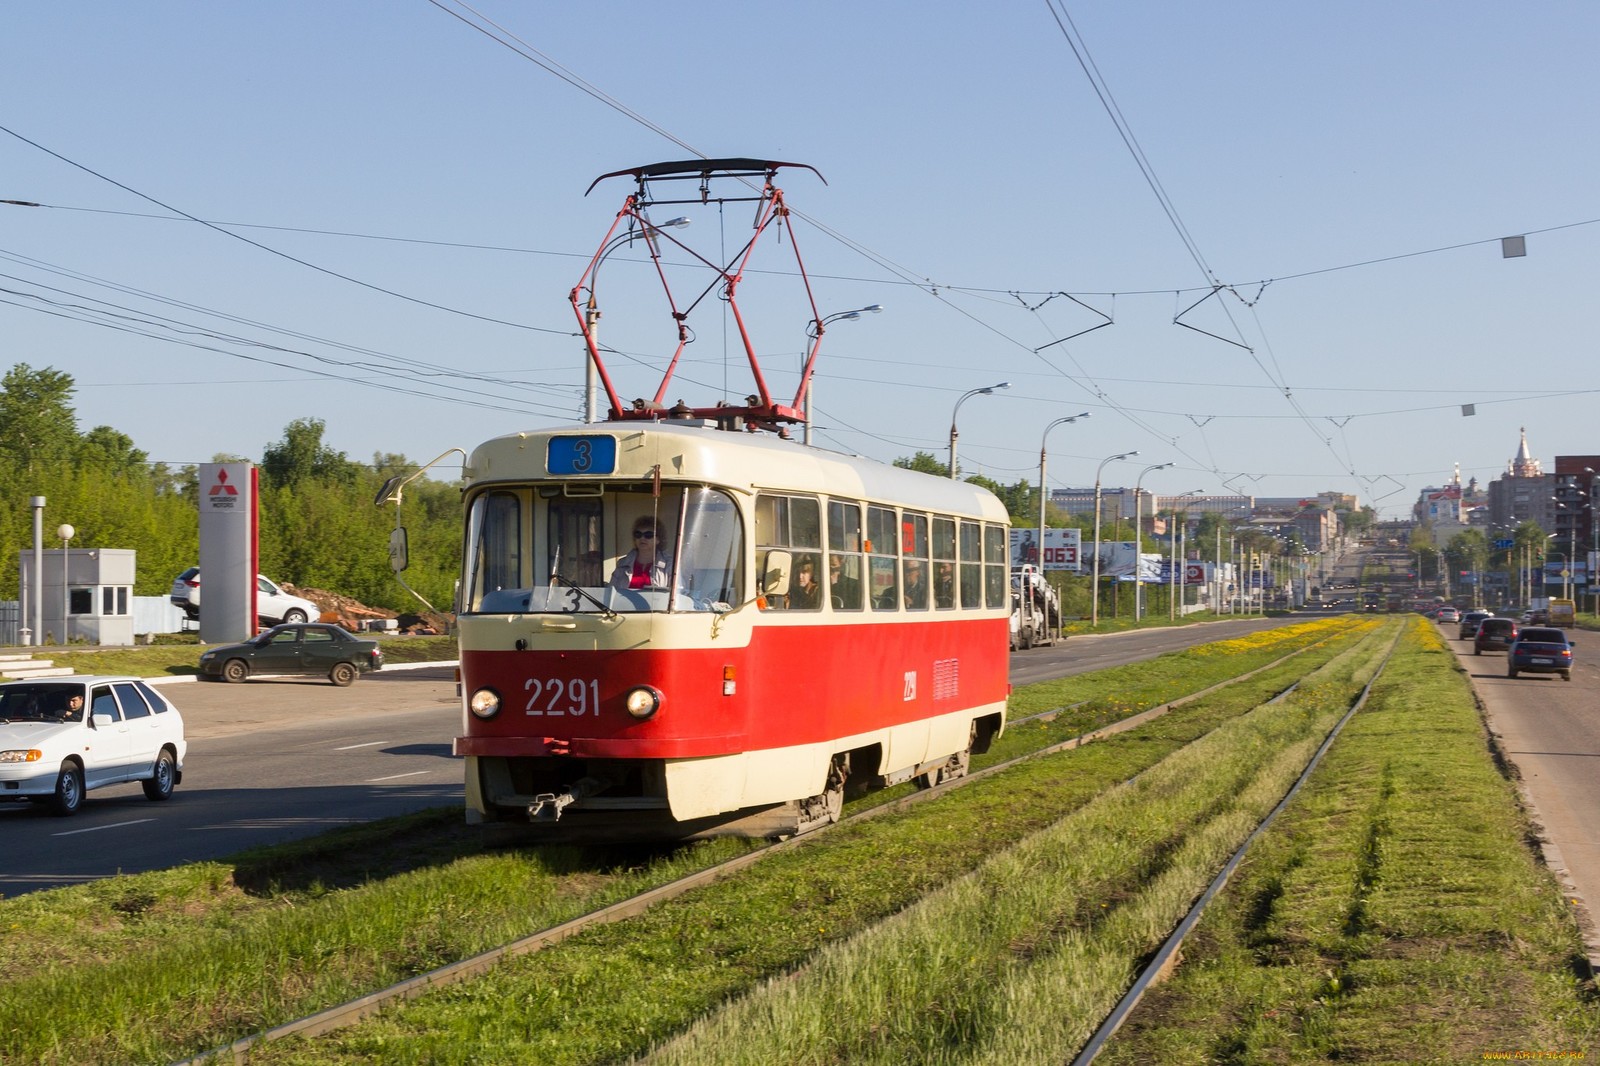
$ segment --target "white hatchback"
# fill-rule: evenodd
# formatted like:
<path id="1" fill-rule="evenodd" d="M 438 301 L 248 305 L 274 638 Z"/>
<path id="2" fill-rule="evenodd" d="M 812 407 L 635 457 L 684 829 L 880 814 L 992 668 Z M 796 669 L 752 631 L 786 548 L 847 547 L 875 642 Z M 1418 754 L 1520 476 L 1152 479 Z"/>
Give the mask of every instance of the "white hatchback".
<path id="1" fill-rule="evenodd" d="M 186 744 L 182 716 L 171 702 L 140 678 L 122 676 L 76 677 L 13 681 L 0 685 L 0 798 L 48 804 L 57 815 L 72 815 L 82 806 L 87 790 L 137 780 L 150 800 L 165 801 L 182 778 Z"/>

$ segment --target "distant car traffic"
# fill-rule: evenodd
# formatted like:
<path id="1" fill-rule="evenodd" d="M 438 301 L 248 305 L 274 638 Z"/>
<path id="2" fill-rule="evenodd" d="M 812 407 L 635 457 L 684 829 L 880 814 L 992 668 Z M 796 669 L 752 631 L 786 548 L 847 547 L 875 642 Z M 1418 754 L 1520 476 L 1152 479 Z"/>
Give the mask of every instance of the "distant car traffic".
<path id="1" fill-rule="evenodd" d="M 1475 634 L 1479 623 L 1492 616 L 1490 612 L 1482 610 L 1470 610 L 1461 615 L 1458 630 L 1458 638 L 1463 640 L 1472 638 Z"/>
<path id="2" fill-rule="evenodd" d="M 1559 673 L 1565 681 L 1570 681 L 1573 656 L 1573 644 L 1562 629 L 1553 627 L 1529 627 L 1521 628 L 1508 653 L 1507 677 L 1514 679 L 1521 673 Z"/>
<path id="3" fill-rule="evenodd" d="M 268 578 L 257 575 L 256 606 L 258 621 L 269 624 L 315 621 L 320 618 L 321 609 L 313 602 L 286 592 Z M 169 595 L 170 601 L 181 609 L 190 620 L 198 619 L 200 608 L 200 567 L 189 567 L 173 581 Z"/>
<path id="4" fill-rule="evenodd" d="M 1519 631 L 1518 622 L 1510 618 L 1490 617 L 1481 621 L 1473 638 L 1475 655 L 1481 655 L 1486 651 L 1507 651 L 1515 640 Z"/>
<path id="5" fill-rule="evenodd" d="M 1437 609 L 1435 617 L 1439 623 L 1444 623 L 1459 624 L 1461 617 L 1460 611 L 1455 606 L 1444 606 Z"/>
<path id="6" fill-rule="evenodd" d="M 182 778 L 186 744 L 182 715 L 164 696 L 140 679 L 123 676 L 85 676 L 15 681 L 0 685 L 0 797 L 48 805 L 58 816 L 76 814 L 89 790 L 137 780 L 150 800 L 166 800 Z"/>
<path id="7" fill-rule="evenodd" d="M 357 637 L 337 624 L 282 624 L 248 642 L 211 648 L 202 653 L 199 665 L 201 678 L 237 683 L 260 674 L 326 676 L 336 686 L 349 686 L 364 672 L 381 669 L 384 660 L 378 641 Z"/>

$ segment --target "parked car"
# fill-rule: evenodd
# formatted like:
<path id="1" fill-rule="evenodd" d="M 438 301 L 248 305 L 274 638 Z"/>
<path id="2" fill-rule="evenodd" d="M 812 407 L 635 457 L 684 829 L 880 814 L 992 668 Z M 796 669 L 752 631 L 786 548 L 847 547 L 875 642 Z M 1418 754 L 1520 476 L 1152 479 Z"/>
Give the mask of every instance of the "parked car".
<path id="1" fill-rule="evenodd" d="M 182 716 L 171 702 L 143 680 L 125 676 L 76 676 L 68 678 L 30 679 L 0 684 L 0 797 L 49 805 L 58 816 L 78 812 L 88 791 L 117 783 L 139 781 L 147 798 L 156 801 L 167 800 L 182 777 L 186 743 Z"/>
<path id="2" fill-rule="evenodd" d="M 1573 655 L 1573 644 L 1562 629 L 1553 627 L 1529 627 L 1522 628 L 1508 651 L 1507 677 L 1514 679 L 1521 673 L 1559 673 L 1564 680 L 1570 681 Z"/>
<path id="3" fill-rule="evenodd" d="M 1457 624 L 1461 621 L 1461 613 L 1455 606 L 1444 606 L 1437 609 L 1435 617 L 1438 622 L 1442 624 L 1446 623 Z"/>
<path id="4" fill-rule="evenodd" d="M 270 625 L 286 622 L 290 623 L 312 621 L 320 618 L 321 610 L 314 602 L 287 593 L 269 579 L 258 574 L 256 605 L 258 621 Z M 200 567 L 189 567 L 174 580 L 170 592 L 170 601 L 184 611 L 189 620 L 198 619 L 200 608 Z"/>
<path id="5" fill-rule="evenodd" d="M 337 624 L 280 624 L 248 642 L 211 648 L 202 653 L 199 665 L 201 679 L 220 680 L 237 683 L 258 674 L 327 676 L 332 683 L 340 687 L 352 684 L 362 673 L 383 668 L 383 655 L 377 640 L 358 638 Z"/>
<path id="6" fill-rule="evenodd" d="M 1518 622 L 1510 618 L 1491 617 L 1485 619 L 1480 623 L 1474 636 L 1474 655 L 1482 655 L 1484 651 L 1507 651 L 1515 640 L 1519 631 Z"/>
<path id="7" fill-rule="evenodd" d="M 1470 610 L 1461 615 L 1458 631 L 1458 638 L 1465 640 L 1474 636 L 1480 622 L 1487 618 L 1492 616 L 1490 612 L 1482 610 Z"/>

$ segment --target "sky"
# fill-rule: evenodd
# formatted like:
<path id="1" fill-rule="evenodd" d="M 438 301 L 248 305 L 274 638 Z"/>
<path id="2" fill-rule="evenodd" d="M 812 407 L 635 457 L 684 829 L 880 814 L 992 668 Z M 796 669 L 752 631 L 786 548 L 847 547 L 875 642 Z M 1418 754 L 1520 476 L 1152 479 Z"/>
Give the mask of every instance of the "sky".
<path id="1" fill-rule="evenodd" d="M 1183 2 L 847 3 L 551 4 L 409 0 L 248 4 L 65 2 L 8 6 L 0 48 L 0 197 L 44 206 L 0 205 L 0 370 L 22 363 L 72 374 L 80 430 L 108 424 L 168 465 L 261 455 L 295 419 L 322 419 L 325 444 L 358 461 L 400 453 L 417 462 L 503 434 L 582 420 L 583 352 L 568 297 L 633 184 L 597 176 L 658 161 L 746 156 L 812 165 L 778 173 L 820 315 L 880 304 L 883 311 L 827 328 L 814 382 L 815 444 L 888 462 L 924 451 L 945 462 L 956 409 L 961 468 L 1006 483 L 1037 480 L 1043 442 L 1051 488 L 1111 485 L 1275 497 L 1351 492 L 1386 517 L 1405 517 L 1424 487 L 1503 475 L 1525 427 L 1534 458 L 1600 453 L 1594 377 L 1600 157 L 1593 59 L 1600 44 L 1600 3 Z M 647 262 L 623 248 L 605 261 L 601 334 L 622 397 L 653 396 L 676 337 Z M 767 245 L 738 290 L 764 373 L 783 401 L 793 399 L 809 317 L 786 242 Z M 694 339 L 666 395 L 700 407 L 755 391 L 734 324 L 713 293 L 690 320 Z M 716 261 L 747 237 L 749 205 L 691 205 L 692 222 L 680 237 Z M 691 297 L 709 283 L 675 250 L 670 273 Z M 1519 236 L 1527 255 L 1505 257 L 1503 238 Z"/>

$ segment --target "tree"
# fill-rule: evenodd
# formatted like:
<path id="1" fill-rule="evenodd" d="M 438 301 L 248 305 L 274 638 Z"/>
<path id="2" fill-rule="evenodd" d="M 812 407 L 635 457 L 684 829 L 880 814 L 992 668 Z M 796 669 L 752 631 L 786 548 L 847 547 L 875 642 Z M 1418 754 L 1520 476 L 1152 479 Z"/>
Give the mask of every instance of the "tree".
<path id="1" fill-rule="evenodd" d="M 305 481 L 325 481 L 349 485 L 357 480 L 363 468 L 348 459 L 344 453 L 335 451 L 323 444 L 324 422 L 319 419 L 306 418 L 293 420 L 286 428 L 284 439 L 264 448 L 261 466 L 262 480 L 269 486 L 293 488 Z"/>
<path id="2" fill-rule="evenodd" d="M 21 470 L 32 474 L 45 464 L 69 463 L 79 442 L 75 411 L 69 403 L 75 380 L 68 374 L 48 368 L 36 371 L 27 364 L 18 363 L 0 381 L 0 457 L 9 459 Z"/>
<path id="3" fill-rule="evenodd" d="M 935 476 L 947 478 L 951 475 L 948 465 L 940 462 L 930 453 L 918 451 L 912 458 L 901 457 L 892 461 L 895 467 L 931 474 Z"/>
<path id="4" fill-rule="evenodd" d="M 98 467 L 111 472 L 144 471 L 149 453 L 136 448 L 131 438 L 109 426 L 97 426 L 84 435 L 78 446 L 78 461 L 84 466 Z"/>

